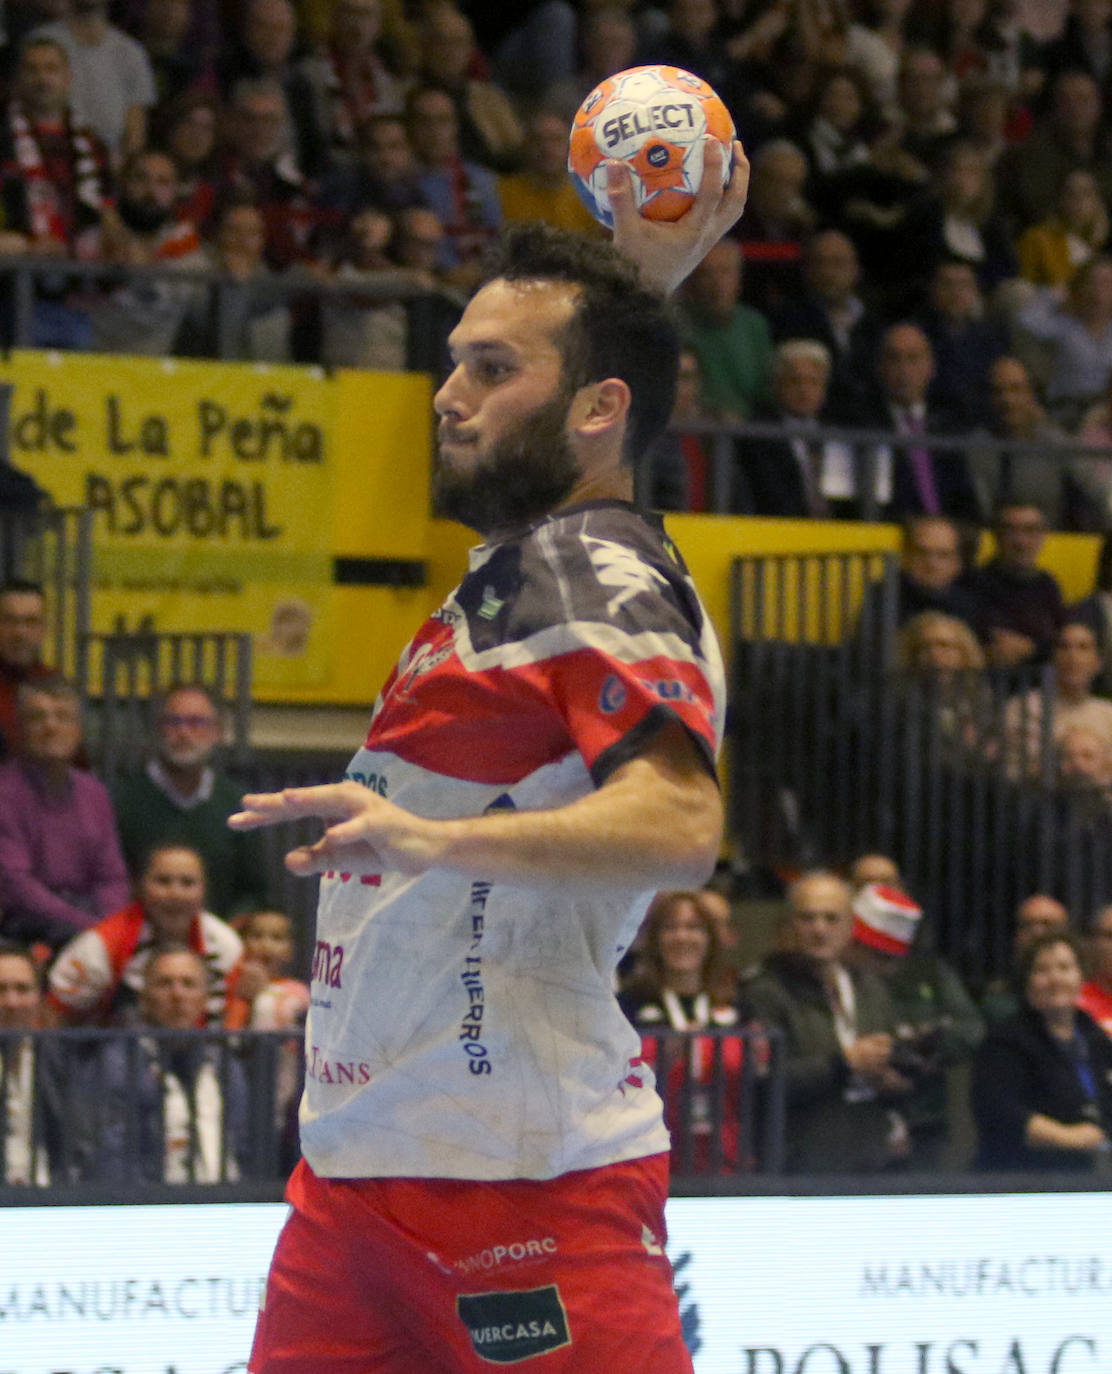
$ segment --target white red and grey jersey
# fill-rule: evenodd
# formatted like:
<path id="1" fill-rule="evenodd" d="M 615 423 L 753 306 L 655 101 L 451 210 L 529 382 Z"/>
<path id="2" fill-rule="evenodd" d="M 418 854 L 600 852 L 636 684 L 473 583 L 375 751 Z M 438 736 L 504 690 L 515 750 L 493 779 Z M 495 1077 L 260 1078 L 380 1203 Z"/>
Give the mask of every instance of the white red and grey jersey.
<path id="1" fill-rule="evenodd" d="M 302 1148 L 313 1170 L 325 1177 L 412 1176 L 482 1179 L 543 1178 L 664 1151 L 670 1146 L 650 1070 L 640 1062 L 639 1042 L 612 994 L 614 968 L 642 920 L 652 894 L 634 888 L 586 895 L 574 881 L 529 889 L 434 869 L 418 877 L 332 872 L 322 878 L 307 1041 L 307 1085 L 302 1107 Z M 518 538 L 473 549 L 466 578 L 409 644 L 378 699 L 367 739 L 345 775 L 411 812 L 431 819 L 476 816 L 500 808 L 551 810 L 585 795 L 636 754 L 665 722 L 682 721 L 713 772 L 725 709 L 725 685 L 718 645 L 688 573 L 659 523 L 618 502 L 600 502 L 548 518 Z"/>

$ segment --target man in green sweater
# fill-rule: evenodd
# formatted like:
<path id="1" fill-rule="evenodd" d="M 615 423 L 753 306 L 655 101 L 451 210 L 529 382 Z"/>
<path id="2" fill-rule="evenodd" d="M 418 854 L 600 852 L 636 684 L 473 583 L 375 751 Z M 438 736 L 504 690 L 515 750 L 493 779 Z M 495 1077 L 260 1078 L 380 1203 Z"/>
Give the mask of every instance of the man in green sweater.
<path id="1" fill-rule="evenodd" d="M 224 919 L 265 904 L 267 883 L 258 835 L 232 832 L 226 825 L 228 815 L 240 809 L 241 789 L 211 762 L 223 736 L 219 704 L 204 685 L 190 684 L 173 688 L 158 704 L 155 719 L 154 754 L 143 773 L 120 781 L 114 789 L 113 800 L 123 854 L 133 876 L 137 873 L 147 852 L 156 844 L 179 842 L 199 851 L 207 871 L 206 908 Z"/>
<path id="2" fill-rule="evenodd" d="M 739 302 L 742 271 L 742 250 L 736 242 L 727 238 L 715 245 L 691 275 L 683 292 L 686 339 L 698 357 L 703 389 L 703 403 L 730 417 L 745 419 L 768 397 L 773 350 L 770 328 L 762 313 Z"/>

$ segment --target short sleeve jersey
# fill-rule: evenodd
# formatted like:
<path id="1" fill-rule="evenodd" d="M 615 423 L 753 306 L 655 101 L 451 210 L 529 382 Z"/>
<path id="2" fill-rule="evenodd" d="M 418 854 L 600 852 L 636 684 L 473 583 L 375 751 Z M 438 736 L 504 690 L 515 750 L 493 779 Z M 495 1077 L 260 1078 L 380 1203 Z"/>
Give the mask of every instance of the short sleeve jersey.
<path id="1" fill-rule="evenodd" d="M 313 1171 L 325 1177 L 415 1176 L 476 1179 L 543 1178 L 668 1150 L 669 1144 L 650 1070 L 641 1062 L 639 1040 L 612 996 L 614 967 L 639 926 L 652 894 L 636 889 L 586 892 L 569 870 L 566 881 L 529 888 L 434 869 L 422 875 L 325 873 L 322 878 L 307 1034 L 307 1085 L 302 1107 L 302 1146 Z M 475 816 L 498 809 L 552 809 L 584 796 L 637 754 L 665 723 L 682 722 L 712 772 L 722 728 L 726 689 L 718 646 L 691 579 L 660 524 L 623 503 L 600 501 L 548 517 L 522 536 L 473 549 L 467 576 L 406 649 L 376 703 L 369 734 L 345 775 L 415 814 L 434 819 Z"/>

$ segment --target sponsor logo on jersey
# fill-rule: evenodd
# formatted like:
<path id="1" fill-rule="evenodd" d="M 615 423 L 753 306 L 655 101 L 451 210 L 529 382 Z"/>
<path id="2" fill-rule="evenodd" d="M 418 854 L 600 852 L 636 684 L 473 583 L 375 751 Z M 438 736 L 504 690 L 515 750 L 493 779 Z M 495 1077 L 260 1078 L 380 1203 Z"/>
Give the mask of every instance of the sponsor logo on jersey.
<path id="1" fill-rule="evenodd" d="M 388 796 L 388 784 L 386 776 L 373 772 L 366 773 L 356 770 L 347 770 L 344 775 L 344 779 L 353 781 L 384 798 Z"/>
<path id="2" fill-rule="evenodd" d="M 566 1312 L 556 1284 L 531 1290 L 461 1295 L 457 1296 L 457 1313 L 467 1328 L 475 1353 L 486 1362 L 503 1365 L 514 1364 L 571 1344 Z"/>
<path id="3" fill-rule="evenodd" d="M 306 1061 L 306 1076 L 314 1080 L 329 1085 L 343 1085 L 364 1086 L 370 1082 L 372 1077 L 372 1066 L 368 1061 L 331 1059 L 316 1044 L 309 1048 Z"/>
<path id="4" fill-rule="evenodd" d="M 311 982 L 319 982 L 330 988 L 342 989 L 342 968 L 344 956 L 344 947 L 340 944 L 334 945 L 324 940 L 317 940 L 314 952 L 311 975 Z"/>
<path id="5" fill-rule="evenodd" d="M 460 976 L 467 998 L 467 1008 L 462 1018 L 458 1038 L 466 1054 L 470 1073 L 477 1076 L 492 1074 L 492 1064 L 488 1048 L 483 1039 L 486 1004 L 482 945 L 485 928 L 485 910 L 491 887 L 489 882 L 477 881 L 472 884 L 468 914 L 469 919 L 470 941 Z"/>
<path id="6" fill-rule="evenodd" d="M 599 709 L 604 714 L 614 714 L 620 711 L 626 703 L 628 694 L 625 686 L 617 675 L 611 673 L 605 680 L 599 693 Z"/>

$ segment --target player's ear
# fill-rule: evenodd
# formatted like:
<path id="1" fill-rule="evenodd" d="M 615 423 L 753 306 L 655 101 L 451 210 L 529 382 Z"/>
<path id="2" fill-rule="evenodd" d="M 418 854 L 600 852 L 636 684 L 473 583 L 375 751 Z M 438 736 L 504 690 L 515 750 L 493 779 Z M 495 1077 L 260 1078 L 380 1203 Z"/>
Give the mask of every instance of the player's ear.
<path id="1" fill-rule="evenodd" d="M 629 411 L 631 399 L 630 390 L 626 382 L 617 378 L 610 378 L 603 381 L 589 384 L 581 389 L 573 414 L 573 429 L 584 437 L 595 437 L 623 422 Z"/>

